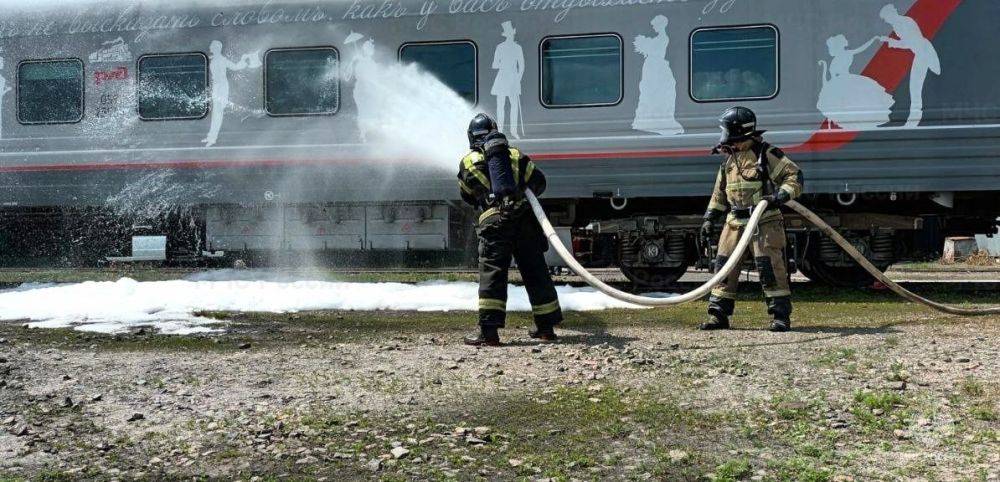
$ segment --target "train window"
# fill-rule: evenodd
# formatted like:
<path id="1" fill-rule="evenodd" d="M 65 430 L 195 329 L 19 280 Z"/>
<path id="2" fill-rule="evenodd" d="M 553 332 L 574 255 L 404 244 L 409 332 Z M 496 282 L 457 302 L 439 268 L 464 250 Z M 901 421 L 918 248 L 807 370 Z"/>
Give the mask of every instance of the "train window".
<path id="1" fill-rule="evenodd" d="M 276 49 L 268 51 L 265 55 L 265 108 L 269 115 L 280 116 L 333 114 L 339 109 L 339 52 L 331 47 Z"/>
<path id="2" fill-rule="evenodd" d="M 407 63 L 415 63 L 433 75 L 467 101 L 473 104 L 477 103 L 477 50 L 475 44 L 470 41 L 451 42 L 411 43 L 403 45 L 399 51 L 399 61 Z"/>
<path id="3" fill-rule="evenodd" d="M 164 54 L 146 55 L 139 58 L 137 71 L 138 79 L 138 113 L 142 120 L 198 119 L 204 117 L 208 112 L 208 96 L 207 89 L 208 81 L 207 58 L 203 53 L 186 53 L 182 54 Z"/>
<path id="4" fill-rule="evenodd" d="M 690 96 L 697 101 L 724 101 L 742 99 L 769 99 L 777 95 L 779 62 L 778 51 L 779 38 L 777 29 L 769 25 L 720 28 L 709 28 L 694 30 L 690 40 Z"/>
<path id="5" fill-rule="evenodd" d="M 49 124 L 78 122 L 83 118 L 84 105 L 83 62 L 77 59 L 65 59 L 63 60 L 25 61 L 19 64 L 17 72 L 17 114 L 19 122 L 23 124 Z"/>
<path id="6" fill-rule="evenodd" d="M 572 107 L 613 105 L 620 102 L 623 94 L 622 85 L 623 70 L 622 57 L 622 40 L 620 36 L 612 34 L 579 36 L 551 37 L 543 39 L 540 45 L 540 70 L 541 84 L 540 95 L 542 104 L 547 107 Z"/>

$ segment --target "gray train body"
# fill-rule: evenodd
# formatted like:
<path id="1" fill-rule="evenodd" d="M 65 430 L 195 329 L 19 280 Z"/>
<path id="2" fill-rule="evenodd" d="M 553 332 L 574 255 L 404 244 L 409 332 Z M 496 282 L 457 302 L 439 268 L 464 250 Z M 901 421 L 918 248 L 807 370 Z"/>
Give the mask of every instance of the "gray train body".
<path id="1" fill-rule="evenodd" d="M 199 238 L 195 252 L 245 250 L 464 250 L 468 243 L 468 213 L 458 205 L 454 173 L 462 146 L 421 144 L 404 125 L 364 137 L 363 116 L 372 114 L 353 91 L 363 80 L 342 74 L 371 40 L 382 68 L 409 44 L 464 41 L 475 49 L 475 110 L 496 114 L 498 104 L 519 103 L 514 128 L 507 108 L 504 128 L 520 135 L 515 144 L 534 158 L 550 179 L 545 198 L 558 223 L 577 228 L 592 263 L 621 263 L 637 281 L 668 278 L 693 260 L 692 234 L 720 163 L 708 151 L 718 138 L 717 116 L 734 103 L 755 109 L 768 141 L 783 148 L 805 170 L 807 201 L 855 237 L 881 264 L 915 255 L 921 246 L 914 234 L 932 229 L 934 236 L 989 230 L 999 210 L 1000 60 L 993 50 L 1000 4 L 987 0 L 848 0 L 833 2 L 772 0 L 355 0 L 327 2 L 106 3 L 6 8 L 0 23 L 1 75 L 12 89 L 0 96 L 0 199 L 8 226 L 24 225 L 37 214 L 175 206 L 191 207 Z M 273 49 L 333 47 L 339 62 L 336 112 L 325 115 L 270 115 L 265 108 L 266 56 Z M 181 120 L 141 120 L 137 108 L 137 68 L 144 55 L 202 53 L 208 66 L 206 96 L 218 97 L 221 83 L 229 89 L 223 103 L 211 102 L 203 117 Z M 49 59 L 80 59 L 84 78 L 83 117 L 75 123 L 27 124 L 20 121 L 17 84 L 21 63 Z M 592 72 L 604 85 L 577 78 L 586 93 L 573 93 L 573 76 L 591 70 L 570 60 L 576 46 L 601 50 Z M 814 272 L 835 273 L 844 260 L 815 246 L 798 248 Z M 245 57 L 265 63 L 213 75 L 212 41 L 222 42 L 221 56 L 231 63 Z M 733 50 L 753 53 L 754 64 L 725 65 Z M 67 222 L 50 220 L 24 236 L 45 236 Z M 438 128 L 460 131 L 467 119 L 453 119 Z M 806 246 L 814 238 L 802 229 L 796 238 Z M 902 21 L 919 30 L 894 33 Z M 213 116 L 222 123 L 211 143 Z M 594 45 L 567 40 L 594 37 Z"/>

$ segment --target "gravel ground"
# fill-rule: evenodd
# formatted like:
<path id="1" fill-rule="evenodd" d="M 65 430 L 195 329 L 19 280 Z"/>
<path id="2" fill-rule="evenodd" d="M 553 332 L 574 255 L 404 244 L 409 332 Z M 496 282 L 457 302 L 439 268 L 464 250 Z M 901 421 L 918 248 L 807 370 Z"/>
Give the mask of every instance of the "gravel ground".
<path id="1" fill-rule="evenodd" d="M 767 333 L 760 303 L 742 302 L 738 329 L 710 334 L 693 330 L 704 307 L 570 314 L 558 344 L 540 345 L 525 337 L 528 319 L 517 314 L 510 322 L 505 348 L 477 349 L 459 344 L 473 314 L 387 313 L 209 314 L 227 320 L 225 334 L 196 337 L 164 336 L 140 331 L 114 337 L 61 330 L 25 329 L 18 323 L 0 324 L 0 479 L 189 479 L 193 477 L 253 480 L 277 478 L 419 480 L 427 479 L 628 480 L 662 479 L 769 480 L 999 480 L 1000 464 L 1000 318 L 943 318 L 885 297 L 839 298 L 829 303 L 819 295 L 797 304 L 797 331 L 785 334 Z"/>

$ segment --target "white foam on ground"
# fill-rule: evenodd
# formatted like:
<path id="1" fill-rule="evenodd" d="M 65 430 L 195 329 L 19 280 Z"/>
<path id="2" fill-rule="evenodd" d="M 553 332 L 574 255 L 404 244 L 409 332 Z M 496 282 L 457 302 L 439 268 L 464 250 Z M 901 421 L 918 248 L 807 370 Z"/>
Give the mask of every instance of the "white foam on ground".
<path id="1" fill-rule="evenodd" d="M 90 282 L 56 285 L 27 285 L 0 293 L 0 320 L 29 320 L 29 327 L 48 328 L 72 327 L 78 330 L 106 333 L 124 332 L 139 326 L 148 326 L 167 334 L 185 334 L 218 331 L 219 321 L 194 315 L 201 311 L 267 312 L 280 313 L 314 310 L 344 310 L 363 311 L 386 310 L 427 311 L 478 310 L 478 287 L 476 283 L 433 281 L 415 284 L 395 283 L 365 283 L 314 281 L 225 280 L 225 276 L 218 276 L 218 281 L 204 280 L 216 276 L 198 275 L 192 279 L 171 281 L 141 282 L 126 278 L 113 282 Z M 590 288 L 559 286 L 557 290 L 563 310 L 582 311 L 638 307 L 611 298 Z M 508 311 L 530 311 L 531 307 L 525 289 L 519 286 L 509 288 Z"/>

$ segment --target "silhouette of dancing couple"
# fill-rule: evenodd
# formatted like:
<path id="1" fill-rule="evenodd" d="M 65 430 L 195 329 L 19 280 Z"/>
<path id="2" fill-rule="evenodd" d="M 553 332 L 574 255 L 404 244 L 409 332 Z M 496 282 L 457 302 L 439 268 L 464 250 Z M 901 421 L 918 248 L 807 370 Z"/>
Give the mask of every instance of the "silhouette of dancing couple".
<path id="1" fill-rule="evenodd" d="M 913 19 L 900 14 L 894 5 L 888 4 L 881 9 L 879 16 L 892 27 L 895 37 L 875 36 L 857 48 L 850 50 L 847 38 L 842 34 L 831 37 L 826 42 L 831 61 L 820 60 L 819 64 L 822 68 L 822 89 L 816 107 L 829 119 L 845 129 L 860 130 L 874 128 L 888 123 L 892 105 L 896 100 L 879 84 L 869 77 L 850 73 L 855 56 L 878 42 L 893 49 L 908 50 L 914 54 L 909 77 L 910 110 L 904 127 L 915 127 L 920 124 L 923 112 L 923 88 L 928 73 L 941 74 L 940 61 L 934 46 L 923 34 L 918 25 Z"/>

